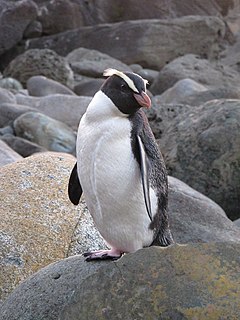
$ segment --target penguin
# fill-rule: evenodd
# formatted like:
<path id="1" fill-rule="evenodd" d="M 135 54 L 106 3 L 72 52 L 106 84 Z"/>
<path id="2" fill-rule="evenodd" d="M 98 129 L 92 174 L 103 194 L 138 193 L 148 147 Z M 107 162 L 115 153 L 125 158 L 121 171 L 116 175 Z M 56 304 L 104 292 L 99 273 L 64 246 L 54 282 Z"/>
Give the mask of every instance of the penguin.
<path id="1" fill-rule="evenodd" d="M 169 226 L 167 209 L 168 203 L 168 182 L 165 164 L 143 109 L 151 107 L 151 101 L 146 91 L 147 80 L 132 72 L 124 72 L 113 69 L 106 69 L 103 75 L 107 78 L 99 90 L 94 96 L 81 119 L 78 130 L 76 148 L 77 162 L 73 168 L 69 179 L 68 190 L 69 198 L 73 204 L 78 205 L 83 192 L 87 206 L 97 228 L 110 249 L 83 253 L 87 261 L 111 259 L 115 260 L 119 258 L 125 253 L 132 253 L 142 248 L 154 245 L 168 246 L 174 243 Z"/>

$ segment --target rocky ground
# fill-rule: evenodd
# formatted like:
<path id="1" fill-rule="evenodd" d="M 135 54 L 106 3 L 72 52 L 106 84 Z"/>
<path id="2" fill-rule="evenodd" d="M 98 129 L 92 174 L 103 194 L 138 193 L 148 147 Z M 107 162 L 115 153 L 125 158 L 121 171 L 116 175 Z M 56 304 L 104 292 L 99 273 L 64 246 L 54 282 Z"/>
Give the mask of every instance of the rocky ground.
<path id="1" fill-rule="evenodd" d="M 238 0 L 179 1 L 131 0 L 66 1 L 60 0 L 49 1 L 37 0 L 5 1 L 0 2 L 0 181 L 0 300 L 5 301 L 0 312 L 0 319 L 77 319 L 77 314 L 86 319 L 113 319 L 113 313 L 116 319 L 165 319 L 240 319 L 239 309 L 240 279 L 237 270 L 239 264 L 240 220 L 240 35 L 240 5 Z M 89 249 L 104 248 L 104 243 L 94 226 L 84 201 L 76 209 L 69 201 L 66 193 L 69 174 L 74 163 L 76 135 L 78 124 L 92 97 L 104 81 L 102 77 L 103 70 L 110 67 L 136 72 L 148 80 L 153 104 L 147 115 L 164 157 L 169 172 L 169 207 L 171 227 L 176 242 L 187 246 L 176 246 L 162 250 L 154 248 L 127 255 L 116 263 L 86 264 L 81 257 L 63 259 Z M 119 309 L 126 297 L 128 304 L 124 313 Z M 135 282 L 136 269 L 141 282 Z M 126 278 L 131 280 L 131 288 L 126 285 Z M 13 291 L 16 286 L 26 279 L 23 283 Z M 99 285 L 96 279 L 103 279 Z M 94 291 L 91 297 L 89 287 Z M 106 288 L 111 297 L 106 296 Z"/>

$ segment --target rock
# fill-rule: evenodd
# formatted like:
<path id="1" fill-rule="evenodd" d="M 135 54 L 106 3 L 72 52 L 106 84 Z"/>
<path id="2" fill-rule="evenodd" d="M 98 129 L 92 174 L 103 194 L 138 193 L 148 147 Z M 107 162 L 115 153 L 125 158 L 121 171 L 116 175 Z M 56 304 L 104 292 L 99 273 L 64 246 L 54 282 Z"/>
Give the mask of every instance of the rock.
<path id="1" fill-rule="evenodd" d="M 240 58 L 239 54 L 240 46 L 240 37 L 239 32 L 236 37 L 236 39 L 235 43 L 231 46 L 227 46 L 225 50 L 221 53 L 221 63 L 232 68 L 238 72 L 240 71 L 239 62 L 240 64 Z"/>
<path id="2" fill-rule="evenodd" d="M 149 122 L 156 139 L 158 139 L 162 137 L 165 133 L 166 129 L 170 126 L 172 122 L 174 122 L 176 117 L 184 112 L 192 109 L 192 107 L 188 105 L 182 104 L 162 104 L 161 98 L 160 97 L 162 96 L 154 96 L 152 99 L 152 107 L 148 110 L 146 112 Z"/>
<path id="3" fill-rule="evenodd" d="M 209 242 L 224 242 L 231 241 L 240 242 L 240 230 L 226 215 L 222 208 L 213 201 L 174 177 L 169 176 L 169 213 L 171 230 L 175 241 L 182 244 L 188 243 Z"/>
<path id="4" fill-rule="evenodd" d="M 164 67 L 159 73 L 157 77 L 149 89 L 154 95 L 162 93 L 173 86 L 176 82 L 182 79 L 189 78 L 205 86 L 224 87 L 229 87 L 233 86 L 237 87 L 240 80 L 239 74 L 231 68 L 220 64 L 214 64 L 210 62 L 206 59 L 202 59 L 198 56 L 192 54 L 188 54 L 184 56 L 177 58 Z"/>
<path id="5" fill-rule="evenodd" d="M 13 124 L 16 135 L 20 137 L 24 138 L 32 142 L 36 143 L 50 151 L 65 152 L 75 154 L 76 136 L 70 127 L 69 127 L 63 123 L 37 112 L 27 112 L 16 119 Z"/>
<path id="6" fill-rule="evenodd" d="M 206 195 L 220 205 L 232 220 L 239 218 L 240 208 L 240 204 L 239 200 L 240 196 L 240 169 L 239 165 L 240 145 L 240 129 L 239 125 L 240 121 L 240 100 L 213 100 L 209 102 L 185 112 L 176 117 L 171 123 L 165 131 L 160 141 L 161 150 L 163 153 L 169 174 L 174 176 L 185 182 L 198 191 Z"/>
<path id="7" fill-rule="evenodd" d="M 16 99 L 13 93 L 12 94 L 9 90 L 2 88 L 0 88 L 0 104 L 5 103 L 16 103 Z"/>
<path id="8" fill-rule="evenodd" d="M 31 21 L 35 20 L 37 16 L 37 7 L 35 3 L 30 0 L 16 1 L 2 0 L 0 6 L 0 10 L 1 14 L 0 19 L 0 31 L 1 29 L 0 38 L 0 55 L 1 55 L 8 50 L 16 45 L 23 37 L 24 31 Z"/>
<path id="9" fill-rule="evenodd" d="M 36 153 L 42 152 L 46 152 L 47 150 L 46 148 L 42 147 L 35 143 L 31 142 L 28 140 L 21 138 L 9 133 L 8 133 L 0 137 L 0 139 L 3 141 L 10 147 L 19 154 L 23 157 L 27 157 L 32 155 Z"/>
<path id="10" fill-rule="evenodd" d="M 79 218 L 79 210 L 70 203 L 67 194 L 67 186 L 70 173 L 75 161 L 73 156 L 67 154 L 47 152 L 33 156 L 0 168 L 0 178 L 1 182 L 0 195 L 0 248 L 1 246 L 0 261 L 1 267 L 0 278 L 1 294 L 0 299 L 4 299 L 13 289 L 18 283 L 41 268 L 62 258 L 66 257 L 74 228 Z M 1 318 L 4 315 L 0 312 Z"/>
<path id="11" fill-rule="evenodd" d="M 127 64 L 137 63 L 147 68 L 160 70 L 165 64 L 179 56 L 189 53 L 210 57 L 216 53 L 225 31 L 225 27 L 223 21 L 216 17 L 188 16 L 169 20 L 147 20 L 129 21 L 112 24 L 107 24 L 90 27 L 83 27 L 51 36 L 34 39 L 30 39 L 26 44 L 26 48 L 49 48 L 64 56 L 75 49 L 80 47 L 84 47 L 90 49 L 94 49 L 107 54 Z M 125 49 L 127 47 L 127 55 Z"/>
<path id="12" fill-rule="evenodd" d="M 29 107 L 24 105 L 20 105 L 15 103 L 1 103 L 0 106 L 0 127 L 2 127 L 7 126 L 7 125 L 12 123 L 15 119 L 26 112 L 35 111 L 34 108 Z"/>
<path id="13" fill-rule="evenodd" d="M 240 245 L 232 243 L 213 243 L 182 246 L 175 245 L 164 249 L 157 247 L 146 248 L 125 256 L 113 263 L 105 262 L 88 263 L 84 261 L 83 257 L 75 256 L 50 265 L 42 269 L 20 285 L 16 289 L 3 304 L 1 310 L 2 320 L 28 319 L 37 320 L 45 318 L 50 320 L 57 319 L 61 320 L 96 319 L 124 319 L 128 320 L 137 319 L 219 319 L 238 319 L 240 315 L 240 304 L 239 300 L 240 288 L 239 263 Z"/>
<path id="14" fill-rule="evenodd" d="M 150 85 L 155 79 L 158 75 L 158 71 L 150 69 L 146 69 L 142 68 L 142 69 L 138 71 L 140 72 L 136 72 L 145 79 L 148 80 L 149 84 Z"/>
<path id="15" fill-rule="evenodd" d="M 0 167 L 4 166 L 11 163 L 22 159 L 22 157 L 16 152 L 8 146 L 5 142 L 0 139 Z M 2 185 L 2 182 L 1 183 Z"/>
<path id="16" fill-rule="evenodd" d="M 13 127 L 9 125 L 7 126 L 6 126 L 2 128 L 0 128 L 0 136 L 2 136 L 9 134 L 13 135 L 14 134 Z M 3 137 L 0 137 L 1 138 Z"/>
<path id="17" fill-rule="evenodd" d="M 98 91 L 105 80 L 103 79 L 91 79 L 87 80 L 85 79 L 79 83 L 74 87 L 74 91 L 77 95 L 84 96 L 94 96 L 94 94 Z"/>
<path id="18" fill-rule="evenodd" d="M 201 84 L 191 79 L 187 78 L 178 81 L 170 88 L 163 92 L 159 97 L 159 101 L 164 104 L 171 104 L 184 103 L 187 99 L 190 96 L 196 93 L 203 92 L 207 91 L 207 88 Z"/>
<path id="19" fill-rule="evenodd" d="M 7 89 L 8 90 L 14 90 L 19 91 L 23 89 L 22 85 L 21 84 L 18 80 L 11 78 L 7 77 L 9 78 L 4 78 L 0 79 L 0 87 L 3 88 Z"/>
<path id="20" fill-rule="evenodd" d="M 236 220 L 235 219 L 234 224 L 239 227 L 240 227 L 240 218 Z"/>
<path id="21" fill-rule="evenodd" d="M 4 76 L 9 76 L 14 78 L 18 80 L 25 86 L 28 79 L 34 76 L 42 75 L 59 82 L 67 86 L 71 87 L 73 83 L 73 72 L 65 58 L 60 56 L 53 51 L 48 49 L 41 49 L 43 50 L 35 49 L 31 49 L 33 50 L 28 50 L 24 53 L 18 56 L 13 60 L 10 63 L 3 73 Z"/>
<path id="22" fill-rule="evenodd" d="M 74 92 L 67 87 L 58 82 L 51 79 L 49 79 L 43 76 L 34 76 L 30 78 L 29 78 L 27 82 L 27 89 L 29 93 L 30 96 L 34 96 L 38 97 L 45 96 L 53 94 L 61 94 L 74 95 Z"/>
<path id="23" fill-rule="evenodd" d="M 84 76 L 91 77 L 95 78 L 102 77 L 104 70 L 109 68 L 113 68 L 124 71 L 131 71 L 131 69 L 125 64 L 118 60 L 113 58 L 108 55 L 95 50 L 91 50 L 86 48 L 78 48 L 67 54 L 66 58 L 69 64 L 74 72 Z"/>
<path id="24" fill-rule="evenodd" d="M 84 20 L 83 15 L 81 11 L 81 7 L 85 5 L 77 2 L 79 1 L 59 0 L 54 0 L 52 1 L 46 1 L 40 2 L 39 7 L 40 14 L 38 18 L 41 23 L 44 35 L 46 35 L 59 33 L 70 29 L 74 29 L 84 25 Z"/>
<path id="25" fill-rule="evenodd" d="M 56 94 L 50 95 L 43 97 L 37 97 L 25 96 L 21 94 L 16 94 L 17 103 L 27 105 L 37 109 L 37 111 L 42 113 L 52 118 L 62 122 L 69 126 L 76 131 L 78 127 L 80 119 L 85 112 L 92 98 L 88 97 L 71 96 L 71 95 Z"/>
<path id="26" fill-rule="evenodd" d="M 42 25 L 40 21 L 34 20 L 28 25 L 24 32 L 24 38 L 36 38 L 41 36 L 43 30 Z"/>

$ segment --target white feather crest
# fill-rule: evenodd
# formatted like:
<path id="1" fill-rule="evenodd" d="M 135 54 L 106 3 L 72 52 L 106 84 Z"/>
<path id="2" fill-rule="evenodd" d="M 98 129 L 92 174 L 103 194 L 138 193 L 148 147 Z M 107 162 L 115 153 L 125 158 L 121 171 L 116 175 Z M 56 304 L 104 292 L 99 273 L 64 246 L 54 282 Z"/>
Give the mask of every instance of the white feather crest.
<path id="1" fill-rule="evenodd" d="M 122 78 L 128 85 L 133 91 L 139 93 L 139 91 L 136 87 L 132 79 L 130 79 L 127 75 L 122 72 L 115 69 L 110 68 L 105 70 L 104 69 L 103 76 L 104 76 L 108 77 L 114 75 L 116 75 Z M 146 86 L 147 83 L 148 85 L 148 81 L 147 80 L 142 78 Z"/>

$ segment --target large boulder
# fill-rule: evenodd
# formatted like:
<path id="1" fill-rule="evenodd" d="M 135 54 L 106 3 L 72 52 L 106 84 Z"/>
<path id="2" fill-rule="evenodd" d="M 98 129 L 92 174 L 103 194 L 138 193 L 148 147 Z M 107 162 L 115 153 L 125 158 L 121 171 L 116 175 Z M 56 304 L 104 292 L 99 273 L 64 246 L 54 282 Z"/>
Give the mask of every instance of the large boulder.
<path id="1" fill-rule="evenodd" d="M 0 20 L 0 56 L 6 51 L 15 46 L 23 37 L 24 32 L 27 27 L 31 21 L 35 20 L 37 16 L 37 6 L 33 1 L 29 0 L 14 1 L 10 0 L 1 0 L 0 7 L 0 13 L 1 11 Z"/>
<path id="2" fill-rule="evenodd" d="M 1 182 L 0 195 L 0 263 L 1 267 L 0 278 L 0 300 L 5 298 L 13 289 L 18 283 L 41 268 L 49 264 L 67 256 L 68 252 L 68 248 L 77 222 L 79 218 L 79 210 L 70 203 L 67 194 L 67 185 L 71 169 L 76 159 L 71 155 L 59 153 L 48 153 L 50 152 L 36 155 L 8 165 L 0 168 L 0 178 Z M 2 320 L 2 314 L 0 311 L 0 317 Z"/>
<path id="3" fill-rule="evenodd" d="M 43 75 L 49 78 L 57 81 L 67 86 L 71 87 L 73 84 L 73 72 L 65 58 L 60 56 L 52 50 L 46 49 L 33 49 L 29 50 L 13 59 L 7 67 L 3 72 L 4 76 L 9 76 L 14 78 L 18 80 L 26 87 L 27 80 L 33 76 Z"/>
<path id="4" fill-rule="evenodd" d="M 189 16 L 168 20 L 143 20 L 129 21 L 112 24 L 107 24 L 90 27 L 84 27 L 51 36 L 34 39 L 29 40 L 26 44 L 26 48 L 49 48 L 61 55 L 65 55 L 77 48 L 82 47 L 98 50 L 122 61 L 127 64 L 138 63 L 145 67 L 160 69 L 168 62 L 179 56 L 189 53 L 198 54 L 202 56 L 211 56 L 213 51 L 218 51 L 218 47 L 225 33 L 225 26 L 222 20 L 216 17 L 210 16 Z"/>
<path id="5" fill-rule="evenodd" d="M 85 48 L 78 48 L 67 54 L 66 58 L 74 72 L 85 76 L 98 78 L 103 76 L 104 70 L 108 68 L 114 68 L 119 70 L 128 71 L 132 71 L 127 65 L 118 60 L 96 50 L 92 50 Z"/>
<path id="6" fill-rule="evenodd" d="M 4 166 L 11 163 L 22 159 L 22 156 L 21 156 L 11 148 L 3 141 L 0 138 L 0 167 Z"/>
<path id="7" fill-rule="evenodd" d="M 172 61 L 163 68 L 160 71 L 157 78 L 154 81 L 149 90 L 154 94 L 161 94 L 165 91 L 173 86 L 180 80 L 187 78 L 189 78 L 205 86 L 217 88 L 215 87 L 229 87 L 233 86 L 237 87 L 240 80 L 240 74 L 231 68 L 232 67 L 225 66 L 219 63 L 213 63 L 206 59 L 203 59 L 199 56 L 192 54 L 187 54 Z"/>
<path id="8" fill-rule="evenodd" d="M 239 125 L 240 121 L 240 100 L 213 100 L 198 107 L 192 108 L 176 117 L 172 119 L 171 123 L 166 129 L 159 142 L 166 162 L 169 174 L 174 176 L 185 182 L 192 187 L 211 198 L 220 205 L 231 219 L 237 219 L 240 215 L 240 165 L 240 129 Z"/>
<path id="9" fill-rule="evenodd" d="M 72 129 L 63 123 L 38 112 L 27 112 L 20 116 L 15 120 L 13 124 L 16 135 L 22 138 L 24 138 L 32 142 L 36 143 L 50 151 L 65 152 L 75 154 L 76 136 Z"/>
<path id="10" fill-rule="evenodd" d="M 0 127 L 3 127 L 8 125 L 12 123 L 16 118 L 25 113 L 28 112 L 32 111 L 36 111 L 35 109 L 28 106 L 18 104 L 14 103 L 1 103 L 0 106 Z"/>
<path id="11" fill-rule="evenodd" d="M 84 261 L 83 257 L 75 256 L 50 265 L 40 271 L 18 286 L 1 307 L 1 320 L 41 320 L 45 319 L 52 320 L 111 319 L 155 319 L 238 319 L 240 315 L 240 282 L 239 265 L 240 245 L 232 243 L 214 243 L 182 246 L 175 245 L 164 249 L 156 247 L 142 249 L 133 254 L 128 254 L 115 262 L 104 262 L 88 263 Z"/>
<path id="12" fill-rule="evenodd" d="M 59 94 L 74 95 L 74 92 L 70 89 L 62 84 L 56 81 L 43 76 L 34 76 L 30 78 L 29 78 L 27 82 L 26 87 L 30 96 L 36 96 L 38 97 L 45 96 L 53 94 Z"/>
<path id="13" fill-rule="evenodd" d="M 28 106 L 34 108 L 39 112 L 64 123 L 70 127 L 74 130 L 77 130 L 80 120 L 82 116 L 85 112 L 92 98 L 83 96 L 80 97 L 75 95 L 57 94 L 53 94 L 43 97 L 39 97 L 25 96 L 21 94 L 17 94 L 16 97 L 17 103 Z"/>

